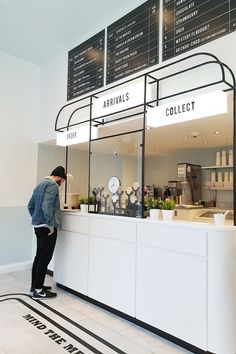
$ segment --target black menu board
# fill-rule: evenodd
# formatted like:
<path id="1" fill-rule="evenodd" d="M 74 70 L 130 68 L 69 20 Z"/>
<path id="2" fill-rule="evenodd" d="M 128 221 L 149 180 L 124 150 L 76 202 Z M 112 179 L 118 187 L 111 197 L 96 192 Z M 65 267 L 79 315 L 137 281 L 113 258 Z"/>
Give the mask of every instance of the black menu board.
<path id="1" fill-rule="evenodd" d="M 227 34 L 236 29 L 236 0 L 196 0 L 192 1 L 186 0 L 164 0 L 164 4 L 163 9 L 164 13 L 163 20 L 163 60 L 169 59 L 175 56 Z"/>
<path id="2" fill-rule="evenodd" d="M 67 100 L 73 99 L 90 91 L 94 90 L 103 86 L 104 78 L 104 50 L 105 34 L 105 30 L 103 30 L 97 34 L 75 48 L 68 52 L 68 77 L 67 96 Z"/>
<path id="3" fill-rule="evenodd" d="M 153 65 L 158 64 L 158 53 L 159 31 L 159 0 L 149 0 L 108 27 L 107 34 L 107 66 L 106 83 L 108 84 Z"/>

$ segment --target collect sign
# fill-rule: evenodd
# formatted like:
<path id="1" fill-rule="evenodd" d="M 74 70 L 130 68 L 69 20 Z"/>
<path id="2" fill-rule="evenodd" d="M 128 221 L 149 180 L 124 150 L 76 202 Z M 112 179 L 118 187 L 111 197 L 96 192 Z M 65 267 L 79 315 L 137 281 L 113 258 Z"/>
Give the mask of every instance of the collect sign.
<path id="1" fill-rule="evenodd" d="M 151 127 L 158 127 L 173 124 L 205 117 L 227 113 L 227 96 L 225 92 L 221 91 L 212 92 L 184 99 L 179 101 L 173 102 L 152 108 L 149 108 L 147 115 L 147 125 Z"/>
<path id="2" fill-rule="evenodd" d="M 163 60 L 169 59 L 177 55 L 192 49 L 236 30 L 236 0 L 196 0 L 192 1 L 182 0 L 164 0 L 163 11 Z"/>
<path id="3" fill-rule="evenodd" d="M 126 109 L 139 105 L 144 103 L 144 88 L 143 84 L 136 84 L 120 90 L 117 90 L 111 93 L 98 98 L 93 98 L 92 113 L 92 118 L 103 117 L 101 116 L 107 115 Z"/>

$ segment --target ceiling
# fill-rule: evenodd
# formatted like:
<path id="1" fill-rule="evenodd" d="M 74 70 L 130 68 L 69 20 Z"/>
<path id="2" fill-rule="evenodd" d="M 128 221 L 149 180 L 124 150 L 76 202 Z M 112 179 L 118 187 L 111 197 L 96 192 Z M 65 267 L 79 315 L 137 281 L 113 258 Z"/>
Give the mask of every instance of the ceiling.
<path id="1" fill-rule="evenodd" d="M 67 48 L 69 50 L 78 45 L 136 7 L 144 1 L 142 0 L 121 0 L 117 1 L 105 0 L 94 1 L 74 0 L 42 0 L 38 1 L 34 0 L 0 0 L 0 51 L 20 58 L 35 64 L 42 65 L 55 56 Z"/>

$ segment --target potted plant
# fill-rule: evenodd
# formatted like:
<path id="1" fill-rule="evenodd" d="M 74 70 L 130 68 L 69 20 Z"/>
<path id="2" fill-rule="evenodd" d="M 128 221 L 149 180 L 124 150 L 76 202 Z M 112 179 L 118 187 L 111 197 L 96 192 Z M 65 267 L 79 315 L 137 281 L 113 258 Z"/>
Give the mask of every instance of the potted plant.
<path id="1" fill-rule="evenodd" d="M 79 200 L 80 206 L 80 210 L 83 212 L 94 211 L 95 199 L 95 197 L 94 196 L 90 196 L 89 198 L 85 196 L 82 196 Z"/>
<path id="2" fill-rule="evenodd" d="M 161 199 L 159 198 L 151 197 L 147 197 L 145 201 L 145 205 L 148 211 L 149 211 L 150 219 L 159 219 L 160 215 L 161 203 Z"/>
<path id="3" fill-rule="evenodd" d="M 165 221 L 169 221 L 173 220 L 174 212 L 175 207 L 176 209 L 176 203 L 173 199 L 169 198 L 166 198 L 166 199 L 162 201 L 162 206 L 163 220 Z"/>
<path id="4" fill-rule="evenodd" d="M 81 212 L 88 212 L 88 198 L 84 196 L 82 196 L 79 200 L 80 208 Z"/>
<path id="5" fill-rule="evenodd" d="M 95 211 L 95 196 L 90 196 L 88 201 L 89 207 L 89 211 Z"/>

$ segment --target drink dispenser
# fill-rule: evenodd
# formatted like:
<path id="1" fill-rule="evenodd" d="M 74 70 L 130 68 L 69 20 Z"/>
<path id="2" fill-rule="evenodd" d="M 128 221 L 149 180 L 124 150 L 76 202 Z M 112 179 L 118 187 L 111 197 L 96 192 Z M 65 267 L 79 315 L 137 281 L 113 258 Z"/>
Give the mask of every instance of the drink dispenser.
<path id="1" fill-rule="evenodd" d="M 185 205 L 198 205 L 201 200 L 201 166 L 187 163 L 180 163 L 177 165 L 178 169 L 178 177 L 180 182 L 181 188 L 180 204 Z"/>

